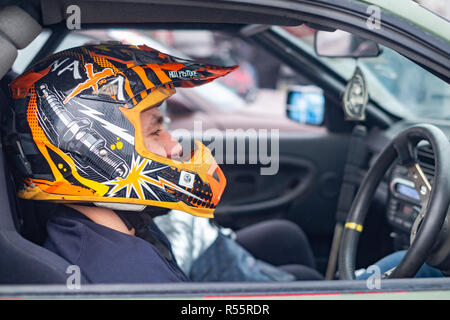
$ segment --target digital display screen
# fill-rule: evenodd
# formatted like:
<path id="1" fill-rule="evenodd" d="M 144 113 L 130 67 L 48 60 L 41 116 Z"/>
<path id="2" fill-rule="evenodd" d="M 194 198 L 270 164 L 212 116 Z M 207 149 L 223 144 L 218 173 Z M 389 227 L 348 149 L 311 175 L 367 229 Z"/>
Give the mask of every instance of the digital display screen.
<path id="1" fill-rule="evenodd" d="M 316 125 L 321 125 L 324 120 L 324 111 L 325 99 L 323 93 L 317 92 L 306 92 L 294 91 L 289 93 L 288 98 L 288 117 L 293 120 L 303 123 L 311 124 Z"/>
<path id="2" fill-rule="evenodd" d="M 396 191 L 400 194 L 409 198 L 420 200 L 420 197 L 416 189 L 412 187 L 410 187 L 400 183 L 398 183 L 396 187 Z"/>

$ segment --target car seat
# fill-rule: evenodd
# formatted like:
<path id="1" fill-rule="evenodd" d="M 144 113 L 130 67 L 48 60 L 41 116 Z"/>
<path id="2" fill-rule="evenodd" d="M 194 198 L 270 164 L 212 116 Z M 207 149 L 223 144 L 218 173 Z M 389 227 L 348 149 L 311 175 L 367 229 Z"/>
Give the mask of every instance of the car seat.
<path id="1" fill-rule="evenodd" d="M 0 146 L 0 250 L 0 285 L 5 284 L 66 284 L 69 276 L 66 271 L 70 263 L 41 246 L 46 236 L 45 227 L 46 220 L 51 213 L 47 211 L 44 216 L 37 213 L 37 204 L 31 201 L 18 200 L 15 195 L 15 191 L 11 174 L 11 170 L 6 161 L 3 142 Z M 40 25 L 23 10 L 13 5 L 0 10 L 0 105 L 1 119 L 5 115 L 11 105 L 11 99 L 7 85 L 14 76 L 11 72 L 4 76 L 11 67 L 17 55 L 17 50 L 26 47 L 41 31 Z"/>

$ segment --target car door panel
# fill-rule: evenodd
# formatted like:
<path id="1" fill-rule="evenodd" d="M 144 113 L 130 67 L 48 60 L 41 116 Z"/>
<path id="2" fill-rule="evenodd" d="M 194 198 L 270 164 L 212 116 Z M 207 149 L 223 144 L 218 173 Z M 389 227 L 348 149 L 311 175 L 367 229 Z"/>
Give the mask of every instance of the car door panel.
<path id="1" fill-rule="evenodd" d="M 279 132 L 278 141 L 267 142 L 268 155 L 278 148 L 278 155 L 271 155 L 271 161 L 278 161 L 277 164 L 270 163 L 261 155 L 249 158 L 253 152 L 252 145 L 264 145 L 266 141 L 260 141 L 265 137 L 243 137 L 242 133 L 234 135 L 217 130 L 214 137 L 195 137 L 211 149 L 227 180 L 227 185 L 215 213 L 216 218 L 220 224 L 237 229 L 256 222 L 277 217 L 281 217 L 291 220 L 299 225 L 309 234 L 331 236 L 334 225 L 334 217 L 347 151 L 349 136 L 345 134 L 337 134 L 324 132 Z M 272 175 L 263 174 L 271 166 L 279 169 Z M 177 136 L 178 139 L 191 139 L 191 144 L 194 137 Z M 271 148 L 271 143 L 278 143 L 277 148 Z M 239 147 L 239 142 L 245 139 L 245 144 Z"/>
<path id="2" fill-rule="evenodd" d="M 269 211 L 273 212 L 285 209 L 293 201 L 299 198 L 304 194 L 312 187 L 317 170 L 314 164 L 310 161 L 290 156 L 279 156 L 279 169 L 274 182 L 274 176 L 270 175 L 261 175 L 261 165 L 231 165 L 225 164 L 222 168 L 227 178 L 229 186 L 222 197 L 223 204 L 218 206 L 216 213 L 217 217 L 222 216 L 230 215 L 238 217 L 244 215 L 257 215 Z"/>

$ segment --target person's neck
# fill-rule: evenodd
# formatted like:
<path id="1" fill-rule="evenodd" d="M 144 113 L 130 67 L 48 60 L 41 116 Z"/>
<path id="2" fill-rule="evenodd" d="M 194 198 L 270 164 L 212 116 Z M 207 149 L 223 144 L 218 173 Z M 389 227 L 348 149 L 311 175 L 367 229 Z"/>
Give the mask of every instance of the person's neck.
<path id="1" fill-rule="evenodd" d="M 130 231 L 125 224 L 117 214 L 113 210 L 105 208 L 99 207 L 93 207 L 71 204 L 65 204 L 68 206 L 78 211 L 83 214 L 96 223 L 112 229 L 123 233 L 131 235 L 135 235 L 135 231 L 133 227 Z"/>

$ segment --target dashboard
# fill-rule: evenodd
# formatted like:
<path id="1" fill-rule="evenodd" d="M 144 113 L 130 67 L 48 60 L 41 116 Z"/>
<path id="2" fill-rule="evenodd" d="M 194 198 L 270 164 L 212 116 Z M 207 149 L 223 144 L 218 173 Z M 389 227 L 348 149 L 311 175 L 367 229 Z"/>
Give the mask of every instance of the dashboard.
<path id="1" fill-rule="evenodd" d="M 386 213 L 388 222 L 391 226 L 393 231 L 391 234 L 394 242 L 394 249 L 399 250 L 408 248 L 410 243 L 410 234 L 413 224 L 421 210 L 421 202 L 419 194 L 415 187 L 414 183 L 408 176 L 408 170 L 405 166 L 396 165 L 392 171 L 389 186 L 389 199 Z M 433 176 L 429 174 L 426 174 L 431 186 Z"/>
<path id="2" fill-rule="evenodd" d="M 421 199 L 413 181 L 409 176 L 407 168 L 398 164 L 394 164 L 389 173 L 388 181 L 389 187 L 389 191 L 386 215 L 387 220 L 392 229 L 391 236 L 393 240 L 394 250 L 408 249 L 410 243 L 410 234 L 413 224 L 421 210 Z M 429 182 L 433 187 L 434 173 L 434 155 L 431 146 L 426 142 L 421 142 L 415 149 L 416 157 L 418 162 Z M 449 136 L 447 128 L 439 126 Z"/>

